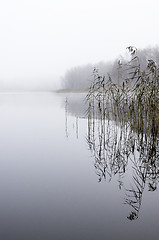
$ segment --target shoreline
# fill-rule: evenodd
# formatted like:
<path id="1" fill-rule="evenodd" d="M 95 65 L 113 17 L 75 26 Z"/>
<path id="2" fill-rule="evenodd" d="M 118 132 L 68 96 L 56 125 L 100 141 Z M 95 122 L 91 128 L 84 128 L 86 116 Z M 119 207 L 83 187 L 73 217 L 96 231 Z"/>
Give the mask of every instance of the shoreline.
<path id="1" fill-rule="evenodd" d="M 55 93 L 84 93 L 88 92 L 88 89 L 60 89 L 55 91 L 57 92 Z"/>

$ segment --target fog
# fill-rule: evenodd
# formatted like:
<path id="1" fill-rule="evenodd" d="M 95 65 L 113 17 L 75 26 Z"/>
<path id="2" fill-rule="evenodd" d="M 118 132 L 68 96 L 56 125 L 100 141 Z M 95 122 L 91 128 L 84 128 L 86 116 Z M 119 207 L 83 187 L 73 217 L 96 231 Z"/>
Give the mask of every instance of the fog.
<path id="1" fill-rule="evenodd" d="M 156 46 L 159 41 L 159 36 L 157 32 L 158 24 L 157 0 L 152 0 L 151 4 L 147 1 L 137 1 L 129 2 L 125 0 L 108 2 L 103 0 L 95 1 L 87 0 L 76 1 L 70 0 L 66 1 L 62 0 L 38 0 L 29 0 L 25 1 L 15 0 L 7 0 L 0 3 L 0 91 L 19 90 L 51 90 L 60 87 L 60 79 L 68 69 L 82 64 L 95 63 L 101 61 L 107 61 L 112 60 L 125 52 L 125 48 L 130 45 L 135 45 L 136 47 L 143 48 L 147 46 Z"/>
<path id="2" fill-rule="evenodd" d="M 123 80 L 127 78 L 128 80 L 130 72 L 124 68 L 122 69 L 123 64 L 129 63 L 131 59 L 135 57 L 133 54 L 133 56 L 128 52 L 126 52 L 126 54 L 115 59 L 114 61 L 100 62 L 93 65 L 92 64 L 88 64 L 72 68 L 67 71 L 61 80 L 62 80 L 62 89 L 69 90 L 84 90 L 89 89 L 90 86 L 94 79 L 94 69 L 96 69 L 99 75 L 104 76 L 107 80 L 110 76 L 113 82 L 117 84 L 122 85 L 123 84 Z M 137 57 L 140 63 L 140 68 L 143 72 L 147 67 L 148 63 L 148 59 L 153 59 L 154 62 L 155 60 L 156 65 L 159 66 L 159 46 L 154 48 L 137 49 L 136 54 Z M 119 69 L 119 62 L 121 63 L 120 70 Z M 131 84 L 135 82 L 131 80 Z"/>

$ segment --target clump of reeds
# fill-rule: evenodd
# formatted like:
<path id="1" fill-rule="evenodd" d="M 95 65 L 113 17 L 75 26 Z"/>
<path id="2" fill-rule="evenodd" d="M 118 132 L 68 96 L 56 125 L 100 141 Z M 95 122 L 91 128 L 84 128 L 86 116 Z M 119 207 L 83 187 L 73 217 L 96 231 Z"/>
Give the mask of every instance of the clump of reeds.
<path id="1" fill-rule="evenodd" d="M 140 60 L 136 54 L 129 62 L 122 64 L 120 61 L 119 65 L 121 78 L 120 81 L 120 85 L 114 82 L 110 75 L 106 76 L 101 76 L 98 70 L 94 68 L 93 75 L 94 78 L 87 95 L 87 100 L 89 103 L 88 113 L 96 118 L 101 117 L 113 120 L 118 120 L 120 123 L 127 122 L 129 123 L 131 128 L 138 131 L 146 131 L 149 133 L 154 130 L 158 135 L 159 127 L 159 69 L 156 64 L 153 60 L 148 60 L 147 68 L 141 72 L 140 65 Z M 127 75 L 127 77 L 122 80 L 122 72 L 124 72 L 124 76 Z"/>
<path id="2" fill-rule="evenodd" d="M 107 178 L 107 176 L 111 179 L 113 175 L 119 174 L 119 187 L 123 186 L 122 178 L 126 171 L 127 166 L 129 159 L 132 162 L 134 171 L 133 181 L 135 186 L 131 189 L 126 189 L 126 196 L 125 203 L 130 205 L 133 209 L 127 219 L 133 220 L 138 218 L 143 192 L 147 183 L 150 191 L 156 191 L 159 180 L 159 69 L 153 60 L 148 60 L 146 69 L 141 70 L 140 65 L 140 60 L 136 53 L 131 51 L 132 57 L 129 62 L 123 64 L 119 61 L 120 80 L 116 84 L 109 74 L 105 76 L 100 75 L 98 70 L 94 68 L 93 75 L 93 79 L 86 98 L 88 103 L 88 108 L 87 112 L 88 120 L 88 135 L 87 140 L 91 151 L 92 151 L 95 158 L 95 169 L 100 181 Z M 137 153 L 138 158 L 135 157 L 135 153 Z"/>

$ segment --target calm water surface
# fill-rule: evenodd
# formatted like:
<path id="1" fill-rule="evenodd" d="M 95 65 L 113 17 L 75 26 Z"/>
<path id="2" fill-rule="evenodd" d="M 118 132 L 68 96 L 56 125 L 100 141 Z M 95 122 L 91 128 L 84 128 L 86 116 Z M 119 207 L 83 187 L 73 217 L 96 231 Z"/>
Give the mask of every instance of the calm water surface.
<path id="1" fill-rule="evenodd" d="M 24 94 L 1 94 L 0 97 L 0 239 L 8 240 L 11 239 L 58 240 L 71 239 L 75 240 L 120 239 L 149 239 L 158 238 L 159 232 L 159 195 L 158 190 L 151 192 L 147 189 L 144 191 L 138 219 L 134 221 L 130 221 L 127 217 L 131 211 L 130 206 L 124 203 L 125 193 L 125 187 L 119 187 L 119 179 L 115 175 L 110 182 L 106 180 L 99 182 L 94 166 L 94 159 L 90 151 L 87 143 L 88 123 L 78 104 L 76 104 L 77 94 L 76 99 L 72 104 L 72 113 L 67 111 L 66 102 L 66 96 L 50 93 L 26 93 Z M 124 177 L 127 186 L 131 186 L 132 182 L 131 173 L 127 168 L 127 173 Z M 70 96 L 67 96 L 68 105 Z"/>

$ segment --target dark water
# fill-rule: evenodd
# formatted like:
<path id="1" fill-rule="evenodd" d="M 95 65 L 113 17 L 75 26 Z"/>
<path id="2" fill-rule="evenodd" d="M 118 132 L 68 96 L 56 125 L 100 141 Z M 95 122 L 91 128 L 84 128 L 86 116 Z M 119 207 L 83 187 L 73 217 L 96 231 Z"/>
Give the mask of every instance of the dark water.
<path id="1" fill-rule="evenodd" d="M 119 178 L 119 175 L 104 179 L 99 182 L 99 175 L 95 168 L 95 161 L 93 153 L 89 149 L 87 140 L 88 130 L 88 123 L 84 114 L 77 103 L 77 95 L 75 101 L 70 101 L 72 111 L 68 110 L 65 104 L 66 96 L 47 93 L 37 94 L 1 94 L 0 97 L 0 239 L 8 240 L 11 239 L 58 240 L 69 239 L 81 240 L 112 239 L 158 239 L 159 231 L 159 193 L 157 189 L 152 192 L 145 185 L 140 201 L 138 212 L 138 218 L 132 222 L 127 218 L 133 209 L 129 204 L 125 204 L 126 190 L 133 185 L 132 162 L 128 165 L 124 175 Z M 67 97 L 69 105 L 70 96 Z M 122 177 L 122 185 L 120 183 Z"/>

